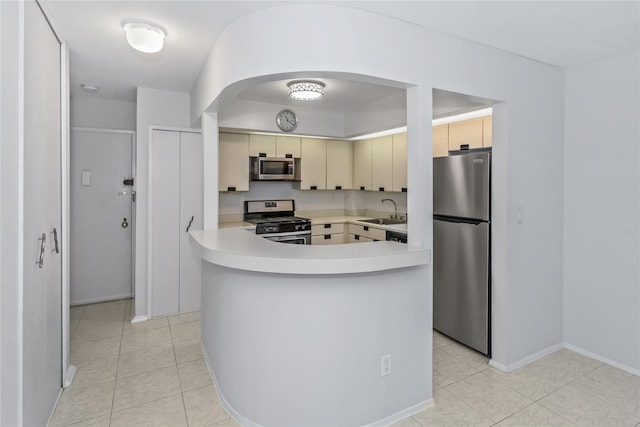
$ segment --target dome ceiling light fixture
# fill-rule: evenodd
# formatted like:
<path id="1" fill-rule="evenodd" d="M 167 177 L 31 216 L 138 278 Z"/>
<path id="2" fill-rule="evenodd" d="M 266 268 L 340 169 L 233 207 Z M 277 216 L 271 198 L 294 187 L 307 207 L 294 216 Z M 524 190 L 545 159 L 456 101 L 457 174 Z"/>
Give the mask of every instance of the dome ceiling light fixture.
<path id="1" fill-rule="evenodd" d="M 92 85 L 85 84 L 81 84 L 80 86 L 83 91 L 90 93 L 96 93 L 98 92 L 100 88 L 96 86 Z"/>
<path id="2" fill-rule="evenodd" d="M 122 21 L 121 25 L 125 32 L 127 41 L 129 45 L 140 52 L 149 53 L 155 53 L 160 51 L 163 47 L 165 38 L 167 34 L 166 30 L 162 27 L 152 22 L 144 20 L 126 19 Z"/>
<path id="3" fill-rule="evenodd" d="M 319 81 L 305 80 L 296 80 L 288 83 L 287 85 L 289 89 L 289 95 L 292 99 L 305 101 L 310 100 L 320 100 L 324 95 L 325 84 Z"/>

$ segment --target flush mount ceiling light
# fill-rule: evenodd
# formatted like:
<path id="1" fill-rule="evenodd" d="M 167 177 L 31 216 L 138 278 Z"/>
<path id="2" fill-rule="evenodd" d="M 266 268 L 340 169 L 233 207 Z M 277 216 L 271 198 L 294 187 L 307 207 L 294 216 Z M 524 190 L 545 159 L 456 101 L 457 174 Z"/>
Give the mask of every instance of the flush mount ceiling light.
<path id="1" fill-rule="evenodd" d="M 319 100 L 324 96 L 324 92 L 325 84 L 321 82 L 317 81 L 310 81 L 297 80 L 288 83 L 289 92 L 289 96 L 293 99 L 298 100 Z"/>
<path id="2" fill-rule="evenodd" d="M 130 46 L 139 51 L 146 53 L 155 53 L 160 51 L 163 47 L 164 43 L 164 39 L 167 33 L 164 28 L 152 22 L 143 20 L 125 20 L 121 23 L 126 35 L 126 39 Z"/>
<path id="3" fill-rule="evenodd" d="M 84 91 L 91 93 L 96 93 L 99 91 L 99 87 L 91 85 L 83 84 L 81 84 L 81 89 Z"/>

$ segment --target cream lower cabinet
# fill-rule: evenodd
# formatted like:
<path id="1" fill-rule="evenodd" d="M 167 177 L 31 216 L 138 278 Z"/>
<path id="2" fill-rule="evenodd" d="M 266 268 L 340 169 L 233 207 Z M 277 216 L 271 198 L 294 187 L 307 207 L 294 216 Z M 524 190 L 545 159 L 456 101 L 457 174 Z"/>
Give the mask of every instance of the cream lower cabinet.
<path id="1" fill-rule="evenodd" d="M 337 140 L 327 140 L 326 143 L 326 190 L 347 190 L 353 188 L 353 144 L 351 141 Z"/>
<path id="2" fill-rule="evenodd" d="M 325 190 L 327 177 L 327 147 L 326 140 L 322 139 L 306 138 L 301 138 L 301 160 L 300 165 L 301 169 L 300 178 L 300 182 L 293 183 L 295 188 L 301 190 Z"/>
<path id="3" fill-rule="evenodd" d="M 312 225 L 312 245 L 341 244 L 345 243 L 345 223 L 321 223 Z"/>
<path id="4" fill-rule="evenodd" d="M 150 231 L 149 240 L 149 257 L 150 270 L 149 285 L 151 289 L 150 316 L 154 317 L 200 309 L 201 274 L 199 250 L 189 242 L 188 229 L 202 229 L 203 169 L 203 149 L 202 136 L 198 133 L 153 130 L 150 151 L 149 189 L 150 193 L 149 206 Z"/>
<path id="5" fill-rule="evenodd" d="M 386 241 L 386 230 L 368 226 L 364 226 L 355 224 L 348 224 L 348 235 L 347 239 L 348 243 L 358 243 L 374 241 Z"/>
<path id="6" fill-rule="evenodd" d="M 372 139 L 362 140 L 354 141 L 353 146 L 354 155 L 353 168 L 353 189 L 370 191 L 372 182 L 372 165 L 371 161 L 372 157 Z"/>
<path id="7" fill-rule="evenodd" d="M 245 134 L 219 133 L 219 191 L 249 191 L 249 135 Z"/>
<path id="8" fill-rule="evenodd" d="M 393 191 L 393 137 L 391 135 L 377 138 L 372 140 L 371 169 L 371 186 L 373 191 Z"/>
<path id="9" fill-rule="evenodd" d="M 392 180 L 393 184 L 392 191 L 397 192 L 407 192 L 407 133 L 401 133 L 392 135 L 393 143 L 393 162 L 392 169 L 393 173 Z"/>

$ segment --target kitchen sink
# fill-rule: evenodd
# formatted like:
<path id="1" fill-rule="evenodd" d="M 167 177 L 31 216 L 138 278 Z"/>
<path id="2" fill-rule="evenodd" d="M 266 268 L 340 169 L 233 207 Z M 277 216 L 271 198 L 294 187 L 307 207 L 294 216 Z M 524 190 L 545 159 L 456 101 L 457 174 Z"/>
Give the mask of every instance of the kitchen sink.
<path id="1" fill-rule="evenodd" d="M 372 219 L 362 219 L 357 221 L 363 222 L 380 225 L 389 225 L 402 224 L 406 223 L 406 220 L 393 219 L 389 218 L 376 218 Z"/>

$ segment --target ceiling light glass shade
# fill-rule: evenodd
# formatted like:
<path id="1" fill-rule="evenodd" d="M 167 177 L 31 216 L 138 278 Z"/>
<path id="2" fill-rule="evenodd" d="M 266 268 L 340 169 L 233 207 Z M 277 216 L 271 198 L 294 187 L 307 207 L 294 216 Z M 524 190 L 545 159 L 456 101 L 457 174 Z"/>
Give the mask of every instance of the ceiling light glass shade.
<path id="1" fill-rule="evenodd" d="M 311 81 L 293 81 L 288 84 L 289 91 L 289 95 L 292 99 L 299 100 L 317 100 L 321 99 L 324 95 L 324 90 L 325 84 L 321 82 Z"/>
<path id="2" fill-rule="evenodd" d="M 126 35 L 126 39 L 130 46 L 139 51 L 146 53 L 155 53 L 160 51 L 163 47 L 166 34 L 166 30 L 158 25 L 145 21 L 123 21 L 122 26 Z"/>

